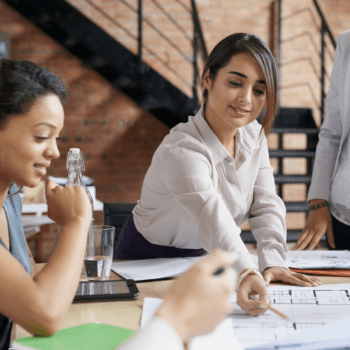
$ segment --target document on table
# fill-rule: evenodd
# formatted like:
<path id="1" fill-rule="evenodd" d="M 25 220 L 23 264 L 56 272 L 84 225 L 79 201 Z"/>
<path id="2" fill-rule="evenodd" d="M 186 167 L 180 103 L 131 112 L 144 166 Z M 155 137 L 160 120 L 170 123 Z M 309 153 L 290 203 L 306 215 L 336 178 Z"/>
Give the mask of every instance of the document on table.
<path id="1" fill-rule="evenodd" d="M 112 262 L 112 269 L 114 272 L 127 279 L 132 279 L 136 281 L 152 280 L 157 279 L 174 277 L 182 274 L 190 268 L 194 263 L 203 258 L 204 257 L 190 257 L 186 258 L 163 258 L 147 259 L 118 262 Z"/>
<path id="2" fill-rule="evenodd" d="M 281 339 L 286 336 L 309 330 L 317 326 L 320 326 L 342 318 L 350 316 L 350 284 L 334 284 L 315 287 L 279 286 L 268 286 L 267 289 L 274 307 L 292 319 L 292 322 L 288 322 L 269 310 L 259 317 L 251 317 L 236 304 L 236 293 L 232 294 L 232 302 L 234 310 L 231 316 L 233 323 L 233 328 L 236 336 L 241 345 L 245 348 L 256 346 L 269 342 Z"/>
<path id="3" fill-rule="evenodd" d="M 325 325 L 318 326 L 306 332 L 300 333 L 282 338 L 282 339 L 263 345 L 259 345 L 256 347 L 246 348 L 246 350 L 286 350 L 290 349 L 297 350 L 316 350 L 335 349 L 339 350 L 344 349 L 349 349 L 350 341 L 349 327 L 350 321 L 350 316 L 336 321 L 331 322 Z"/>
<path id="4" fill-rule="evenodd" d="M 234 310 L 231 316 L 233 323 L 234 332 L 240 344 L 245 348 L 257 346 L 274 341 L 279 340 L 284 337 L 294 335 L 301 332 L 310 330 L 315 327 L 323 325 L 350 316 L 350 284 L 337 284 L 333 285 L 322 285 L 318 287 L 276 286 L 269 286 L 267 287 L 272 303 L 275 308 L 291 318 L 293 322 L 288 322 L 269 310 L 259 317 L 251 317 L 236 304 L 236 293 L 232 294 L 232 302 Z"/>
<path id="5" fill-rule="evenodd" d="M 231 319 L 227 318 L 217 326 L 213 332 L 207 335 L 201 336 L 196 337 L 191 341 L 189 350 L 210 350 L 214 349 L 227 350 L 243 350 L 242 346 L 240 345 L 235 336 L 233 328 Z M 163 300 L 156 298 L 145 298 L 143 308 L 141 323 L 141 328 L 143 327 L 150 321 L 154 314 L 161 304 Z"/>
<path id="6" fill-rule="evenodd" d="M 311 251 L 288 251 L 287 264 L 290 268 L 307 269 L 350 269 L 350 251 L 338 251 L 315 250 Z"/>

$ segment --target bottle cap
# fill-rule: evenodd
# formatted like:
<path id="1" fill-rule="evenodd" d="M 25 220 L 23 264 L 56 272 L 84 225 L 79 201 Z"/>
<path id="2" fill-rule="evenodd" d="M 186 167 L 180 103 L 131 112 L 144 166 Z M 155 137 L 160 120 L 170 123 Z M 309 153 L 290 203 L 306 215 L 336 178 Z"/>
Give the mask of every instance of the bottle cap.
<path id="1" fill-rule="evenodd" d="M 79 154 L 80 150 L 79 148 L 70 148 L 70 151 L 74 154 Z"/>

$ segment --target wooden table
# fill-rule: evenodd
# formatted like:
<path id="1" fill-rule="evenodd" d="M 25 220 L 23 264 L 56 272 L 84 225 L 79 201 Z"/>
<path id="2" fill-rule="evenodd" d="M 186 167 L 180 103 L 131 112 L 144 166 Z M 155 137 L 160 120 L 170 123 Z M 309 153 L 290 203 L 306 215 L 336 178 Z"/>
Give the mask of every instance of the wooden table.
<path id="1" fill-rule="evenodd" d="M 61 324 L 60 329 L 62 329 L 96 321 L 99 322 L 117 326 L 136 330 L 139 329 L 143 305 L 143 301 L 145 297 L 164 298 L 165 292 L 171 281 L 170 279 L 157 281 L 136 283 L 140 293 L 138 300 L 124 301 L 114 301 L 98 302 L 80 303 L 72 304 Z M 19 338 L 32 335 L 17 324 L 16 323 L 14 337 Z M 110 280 L 123 279 L 112 271 L 111 272 Z M 40 268 L 45 264 L 36 264 Z M 86 280 L 84 275 L 81 280 Z"/>
<path id="2" fill-rule="evenodd" d="M 137 330 L 140 325 L 144 297 L 163 298 L 166 290 L 170 284 L 172 280 L 159 280 L 161 281 L 144 282 L 136 283 L 140 293 L 139 299 L 131 301 L 118 301 L 98 302 L 82 303 L 72 304 L 67 314 L 61 324 L 60 329 L 76 326 L 82 324 L 96 321 L 121 327 Z M 350 277 L 317 276 L 322 280 L 323 284 L 327 284 L 350 283 Z M 16 324 L 15 337 L 18 338 L 31 335 L 21 327 Z M 122 279 L 112 271 L 109 279 Z M 84 276 L 81 277 L 84 281 Z"/>

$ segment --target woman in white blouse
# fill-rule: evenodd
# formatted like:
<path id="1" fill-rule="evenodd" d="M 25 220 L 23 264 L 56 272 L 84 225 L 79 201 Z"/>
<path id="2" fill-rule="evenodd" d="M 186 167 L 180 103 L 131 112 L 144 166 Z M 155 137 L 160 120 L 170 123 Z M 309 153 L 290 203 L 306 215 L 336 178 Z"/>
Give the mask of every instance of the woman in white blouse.
<path id="1" fill-rule="evenodd" d="M 199 256 L 217 247 L 225 250 L 238 252 L 240 257 L 234 265 L 238 277 L 238 304 L 251 315 L 259 315 L 266 310 L 268 299 L 265 283 L 280 281 L 303 286 L 319 285 L 319 279 L 291 272 L 285 262 L 287 251 L 286 240 L 285 207 L 283 202 L 276 194 L 272 168 L 270 164 L 266 137 L 273 121 L 277 105 L 277 79 L 274 59 L 266 45 L 256 36 L 238 32 L 225 38 L 212 50 L 203 71 L 202 80 L 204 103 L 196 116 L 190 116 L 188 122 L 179 124 L 170 131 L 155 153 L 143 184 L 141 198 L 124 226 L 115 248 L 117 259 L 134 259 L 181 256 Z M 263 275 L 258 272 L 240 236 L 240 226 L 247 220 L 256 239 L 260 271 Z M 249 294 L 259 294 L 260 301 L 251 300 Z M 262 126 L 255 120 L 264 111 Z"/>

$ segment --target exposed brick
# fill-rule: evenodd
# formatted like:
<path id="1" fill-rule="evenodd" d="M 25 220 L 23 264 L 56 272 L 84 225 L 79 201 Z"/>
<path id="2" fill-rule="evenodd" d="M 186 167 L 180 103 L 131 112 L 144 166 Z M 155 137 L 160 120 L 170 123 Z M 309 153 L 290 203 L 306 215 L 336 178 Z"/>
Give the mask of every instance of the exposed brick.
<path id="1" fill-rule="evenodd" d="M 49 174 L 57 176 L 66 176 L 65 161 L 69 147 L 80 147 L 85 156 L 86 174 L 94 178 L 97 188 L 97 199 L 110 202 L 136 202 L 139 198 L 143 180 L 154 153 L 169 129 L 143 110 L 133 101 L 111 85 L 95 72 L 82 65 L 81 61 L 0 0 L 0 20 L 2 31 L 10 33 L 12 42 L 12 57 L 16 59 L 28 59 L 45 66 L 61 76 L 67 85 L 70 92 L 69 103 L 65 106 L 66 120 L 61 135 L 64 139 L 59 143 L 61 157 L 53 162 Z M 185 56 L 192 57 L 193 27 L 191 17 L 177 1 L 157 0 L 167 13 L 161 12 L 153 2 L 144 1 L 144 14 L 151 24 L 144 24 L 144 61 L 191 97 L 193 73 L 191 64 L 172 45 L 179 47 Z M 270 0 L 196 0 L 205 40 L 209 51 L 213 48 L 216 43 L 228 34 L 244 31 L 258 34 L 264 41 L 269 42 Z M 282 85 L 288 86 L 281 90 L 281 106 L 312 107 L 318 125 L 320 120 L 317 104 L 319 100 L 319 84 L 312 63 L 319 75 L 319 57 L 309 37 L 305 35 L 282 45 L 282 63 L 302 57 L 310 58 L 297 64 L 283 65 L 281 74 Z M 135 54 L 137 50 L 137 13 L 121 2 L 112 0 L 94 0 L 95 4 L 101 7 L 110 18 L 103 16 L 84 0 L 69 0 L 69 2 Z M 318 0 L 336 37 L 347 28 L 350 11 L 347 0 Z M 313 37 L 316 32 L 309 11 L 288 19 L 283 25 L 282 35 L 284 39 L 298 33 L 309 32 Z M 312 0 L 284 0 L 283 5 L 283 17 L 302 8 L 310 8 L 314 14 Z M 302 160 L 287 161 L 286 173 L 303 173 L 306 167 Z M 186 32 L 186 36 L 166 17 L 171 16 Z M 299 191 L 305 198 L 305 188 L 288 190 L 290 195 Z M 137 9 L 137 0 L 126 1 L 133 9 Z M 268 145 L 273 146 L 276 142 L 271 134 Z M 327 59 L 328 70 L 332 69 L 332 59 Z M 319 37 L 314 37 L 317 49 L 320 44 Z M 297 147 L 305 141 L 295 139 Z M 190 1 L 181 1 L 190 9 Z M 271 163 L 276 167 L 276 160 L 271 159 Z M 167 36 L 168 40 L 163 39 L 161 33 Z M 152 26 L 156 27 L 161 34 L 156 32 Z M 203 68 L 203 61 L 198 64 Z"/>

